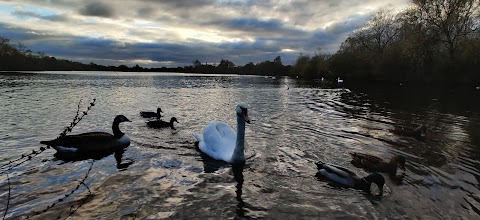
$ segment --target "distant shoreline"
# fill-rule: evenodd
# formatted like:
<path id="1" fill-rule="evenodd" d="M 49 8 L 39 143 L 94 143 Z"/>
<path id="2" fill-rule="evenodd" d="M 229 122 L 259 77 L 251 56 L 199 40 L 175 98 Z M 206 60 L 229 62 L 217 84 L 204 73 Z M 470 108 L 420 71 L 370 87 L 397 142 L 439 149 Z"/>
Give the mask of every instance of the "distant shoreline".
<path id="1" fill-rule="evenodd" d="M 81 71 L 0 71 L 0 75 L 16 75 L 23 74 L 21 75 L 50 74 L 89 74 L 90 72 L 95 73 L 104 73 L 108 75 L 127 75 L 131 76 L 138 75 L 162 75 L 166 76 L 171 75 L 200 76 L 239 76 L 266 77 L 270 78 L 273 76 L 280 78 L 287 77 L 294 80 L 298 80 L 303 83 L 314 85 L 326 84 L 349 88 L 359 88 L 363 86 L 372 86 L 376 87 L 389 86 L 393 88 L 414 88 L 418 87 L 435 88 L 443 88 L 447 89 L 462 88 L 477 90 L 476 87 L 480 85 L 474 82 L 458 83 L 460 82 L 453 83 L 438 81 L 434 81 L 429 83 L 412 81 L 410 82 L 403 82 L 380 80 L 365 80 L 345 79 L 345 83 L 338 84 L 336 85 L 336 81 L 332 79 L 323 81 L 321 79 L 311 78 L 299 78 L 289 75 L 265 75 L 261 74 L 257 75 L 232 73 L 207 73 L 163 72 L 143 71 L 139 72 L 127 71 L 122 72 L 120 71 L 99 71 L 83 70 Z"/>

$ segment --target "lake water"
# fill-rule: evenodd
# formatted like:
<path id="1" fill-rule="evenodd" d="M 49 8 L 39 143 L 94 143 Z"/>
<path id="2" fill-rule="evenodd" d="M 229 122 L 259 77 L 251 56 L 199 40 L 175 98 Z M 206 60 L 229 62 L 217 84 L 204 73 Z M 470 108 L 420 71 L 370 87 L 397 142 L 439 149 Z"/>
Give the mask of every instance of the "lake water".
<path id="1" fill-rule="evenodd" d="M 368 86 L 347 89 L 289 78 L 271 78 L 260 76 L 200 75 L 191 74 L 163 73 L 51 72 L 38 74 L 0 74 L 0 215 L 6 219 L 157 219 L 223 219 L 246 218 L 285 219 L 386 219 L 480 219 L 480 91 L 473 89 L 408 89 L 397 85 L 381 88 Z M 40 148 L 39 141 L 56 138 L 75 116 L 79 100 L 83 112 L 94 97 L 97 103 L 74 129 L 73 133 L 92 131 L 110 131 L 114 115 L 124 114 L 132 123 L 122 123 L 120 127 L 133 141 L 123 154 L 112 154 L 96 160 L 63 161 L 54 157 L 55 150 L 49 149 L 13 168 L 7 163 Z M 348 152 L 366 152 L 388 157 L 401 154 L 406 157 L 406 172 L 402 181 L 394 181 L 386 174 L 385 194 L 380 198 L 366 194 L 361 191 L 336 187 L 315 177 L 316 169 L 314 162 L 320 160 L 348 167 L 363 176 L 368 173 L 351 165 Z M 243 169 L 233 169 L 229 165 L 209 159 L 196 150 L 192 131 L 201 131 L 210 120 L 222 120 L 235 127 L 236 119 L 234 109 L 238 102 L 249 103 L 249 115 L 253 122 L 246 126 L 247 162 Z M 160 106 L 166 120 L 173 116 L 179 120 L 176 130 L 148 128 L 139 111 L 153 111 Z M 398 135 L 393 131 L 400 128 L 413 128 L 423 123 L 428 125 L 426 141 Z"/>

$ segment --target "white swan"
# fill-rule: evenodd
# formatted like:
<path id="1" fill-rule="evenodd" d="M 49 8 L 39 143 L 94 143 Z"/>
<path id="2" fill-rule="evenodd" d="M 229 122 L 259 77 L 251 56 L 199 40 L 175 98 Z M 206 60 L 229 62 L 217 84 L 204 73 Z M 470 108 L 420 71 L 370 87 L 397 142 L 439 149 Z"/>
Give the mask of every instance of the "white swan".
<path id="1" fill-rule="evenodd" d="M 199 143 L 199 149 L 204 153 L 217 160 L 222 160 L 231 164 L 244 163 L 245 159 L 244 147 L 245 145 L 245 122 L 250 123 L 250 120 L 248 116 L 248 105 L 244 103 L 239 103 L 236 108 L 237 124 L 237 133 L 226 123 L 218 121 L 212 121 L 204 128 L 203 135 L 193 132 L 193 135 Z"/>

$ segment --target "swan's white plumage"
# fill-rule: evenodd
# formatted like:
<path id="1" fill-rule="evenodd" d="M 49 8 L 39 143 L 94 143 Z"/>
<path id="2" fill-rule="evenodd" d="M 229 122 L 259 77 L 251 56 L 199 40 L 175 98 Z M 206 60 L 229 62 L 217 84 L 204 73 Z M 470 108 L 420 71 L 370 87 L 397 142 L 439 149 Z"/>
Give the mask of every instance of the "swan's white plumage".
<path id="1" fill-rule="evenodd" d="M 248 116 L 248 105 L 244 103 L 239 103 L 235 109 L 237 120 L 237 130 L 236 132 L 226 123 L 218 121 L 212 121 L 204 128 L 203 134 L 193 133 L 193 135 L 199 143 L 198 148 L 204 153 L 217 160 L 222 160 L 232 164 L 245 162 L 245 154 L 244 150 L 245 146 L 245 123 L 250 123 L 250 120 Z"/>
<path id="2" fill-rule="evenodd" d="M 232 158 L 233 154 L 236 144 L 236 139 L 237 135 L 235 131 L 227 124 L 223 122 L 217 121 L 211 121 L 205 128 L 202 135 L 194 132 L 194 136 L 199 143 L 199 149 L 206 154 L 213 158 L 217 160 L 222 160 L 228 162 L 232 162 Z"/>

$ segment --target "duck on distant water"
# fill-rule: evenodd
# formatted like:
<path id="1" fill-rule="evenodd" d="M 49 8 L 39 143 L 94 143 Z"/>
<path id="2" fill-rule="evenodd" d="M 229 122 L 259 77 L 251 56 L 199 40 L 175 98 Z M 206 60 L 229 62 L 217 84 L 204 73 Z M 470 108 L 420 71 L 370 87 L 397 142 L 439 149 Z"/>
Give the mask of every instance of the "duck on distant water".
<path id="1" fill-rule="evenodd" d="M 352 159 L 351 163 L 356 167 L 363 168 L 368 171 L 387 173 L 391 175 L 396 175 L 398 166 L 404 170 L 405 170 L 405 157 L 401 155 L 396 155 L 391 158 L 389 162 L 377 156 L 362 153 L 354 152 L 350 152 Z"/>
<path id="2" fill-rule="evenodd" d="M 383 195 L 383 187 L 385 183 L 383 176 L 377 173 L 372 173 L 367 176 L 362 178 L 353 172 L 346 168 L 341 167 L 336 165 L 327 164 L 320 161 L 316 163 L 318 171 L 316 175 L 318 177 L 325 178 L 337 185 L 348 188 L 352 188 L 362 190 L 368 193 L 371 193 L 371 184 L 374 183 L 378 186 L 380 192 L 379 196 Z"/>
<path id="3" fill-rule="evenodd" d="M 248 116 L 248 105 L 244 103 L 239 103 L 236 107 L 235 111 L 237 120 L 237 132 L 234 131 L 231 126 L 224 122 L 216 121 L 211 121 L 204 129 L 202 135 L 193 131 L 193 135 L 199 143 L 198 144 L 199 149 L 204 153 L 216 160 L 222 160 L 231 164 L 240 164 L 245 163 L 245 154 L 244 150 L 245 146 L 245 123 L 250 123 L 250 120 Z"/>
<path id="4" fill-rule="evenodd" d="M 128 136 L 121 132 L 119 128 L 119 124 L 123 122 L 132 122 L 123 115 L 119 115 L 115 117 L 112 125 L 113 135 L 109 133 L 105 132 L 91 132 L 74 135 L 68 135 L 62 136 L 56 139 L 48 141 L 41 141 L 40 143 L 53 147 L 59 153 L 64 153 L 85 154 L 108 151 L 112 150 L 119 149 L 126 147 L 130 145 L 130 140 Z"/>
<path id="5" fill-rule="evenodd" d="M 344 82 L 344 80 L 342 79 L 339 78 L 341 77 L 337 77 L 337 83 L 339 84 Z"/>
<path id="6" fill-rule="evenodd" d="M 169 127 L 175 130 L 174 126 L 174 122 L 175 122 L 179 123 L 175 117 L 172 117 L 170 121 L 171 122 L 162 121 L 164 120 L 148 121 L 147 124 L 148 126 L 154 128 L 164 128 Z"/>
<path id="7" fill-rule="evenodd" d="M 147 118 L 157 117 L 158 118 L 162 117 L 160 113 L 162 113 L 164 112 L 160 109 L 162 108 L 157 108 L 157 112 L 153 112 L 141 111 L 140 114 L 142 117 Z"/>

